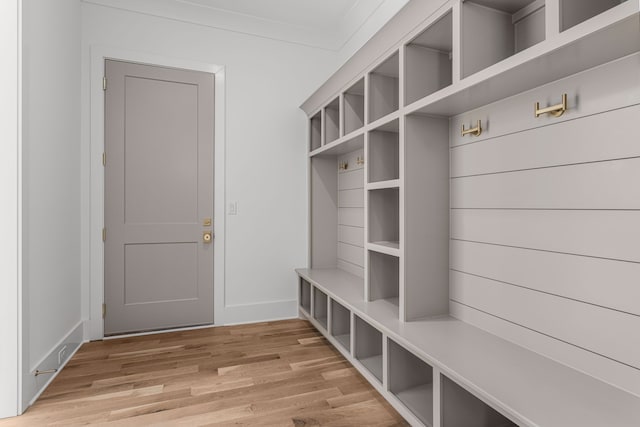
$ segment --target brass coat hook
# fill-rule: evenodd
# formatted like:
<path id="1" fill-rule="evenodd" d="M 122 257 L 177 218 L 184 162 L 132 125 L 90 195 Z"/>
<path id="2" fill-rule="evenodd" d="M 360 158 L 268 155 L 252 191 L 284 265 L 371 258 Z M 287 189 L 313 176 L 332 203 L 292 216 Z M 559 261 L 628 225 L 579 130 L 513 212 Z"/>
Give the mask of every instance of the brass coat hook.
<path id="1" fill-rule="evenodd" d="M 465 130 L 465 128 L 464 124 L 462 125 L 461 136 L 466 136 L 464 135 L 470 134 L 476 136 L 480 136 L 482 132 L 481 120 L 478 120 L 477 123 L 476 127 Z"/>
<path id="2" fill-rule="evenodd" d="M 550 114 L 556 117 L 560 117 L 567 109 L 567 95 L 566 93 L 562 95 L 562 99 L 561 103 L 541 109 L 540 110 L 539 102 L 535 102 L 535 108 L 534 113 L 536 118 L 543 114 Z"/>

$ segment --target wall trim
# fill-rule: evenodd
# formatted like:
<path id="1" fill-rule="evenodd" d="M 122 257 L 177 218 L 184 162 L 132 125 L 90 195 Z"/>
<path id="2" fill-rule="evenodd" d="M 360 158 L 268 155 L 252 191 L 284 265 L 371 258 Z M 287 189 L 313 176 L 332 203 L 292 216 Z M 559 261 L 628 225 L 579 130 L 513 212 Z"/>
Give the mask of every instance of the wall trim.
<path id="1" fill-rule="evenodd" d="M 83 336 L 84 326 L 82 321 L 80 321 L 42 358 L 36 363 L 30 367 L 28 372 L 23 373 L 22 384 L 22 412 L 36 401 L 48 386 L 63 369 L 68 362 L 79 349 L 84 341 Z M 58 369 L 54 374 L 47 374 L 36 377 L 33 373 L 37 370 L 46 370 L 48 369 Z M 65 345 L 67 348 L 64 360 L 58 361 L 58 353 Z"/>
<path id="2" fill-rule="evenodd" d="M 214 232 L 216 237 L 214 241 L 214 325 L 225 324 L 224 296 L 225 282 L 225 216 L 226 194 L 225 172 L 226 160 L 225 152 L 226 140 L 226 94 L 225 67 L 218 65 L 106 46 L 92 45 L 90 60 L 90 152 L 88 156 L 82 155 L 83 159 L 90 158 L 89 174 L 90 178 L 89 200 L 90 205 L 89 236 L 83 236 L 83 240 L 89 240 L 90 266 L 89 271 L 90 283 L 89 310 L 89 319 L 87 323 L 85 339 L 100 340 L 104 338 L 104 325 L 102 317 L 102 306 L 104 299 L 104 249 L 102 239 L 102 230 L 104 222 L 104 170 L 102 164 L 102 154 L 104 150 L 104 93 L 102 86 L 105 59 L 111 59 L 206 72 L 215 74 L 215 186 L 214 209 Z"/>
<path id="3" fill-rule="evenodd" d="M 261 303 L 225 306 L 225 325 L 231 325 L 252 323 L 268 321 L 284 320 L 298 318 L 298 302 L 296 298 L 291 300 L 275 301 Z"/>
<path id="4" fill-rule="evenodd" d="M 3 54 L 4 65 L 0 69 L 0 133 L 4 139 L 0 147 L 0 234 L 2 238 L 0 245 L 0 311 L 3 316 L 0 326 L 0 340 L 3 346 L 0 356 L 0 418 L 16 416 L 20 411 L 20 400 L 21 338 L 22 310 L 21 277 L 21 242 L 22 214 L 21 209 L 22 177 L 21 164 L 22 140 L 21 135 L 22 57 L 22 0 L 13 0 L 0 2 L 0 49 Z"/>

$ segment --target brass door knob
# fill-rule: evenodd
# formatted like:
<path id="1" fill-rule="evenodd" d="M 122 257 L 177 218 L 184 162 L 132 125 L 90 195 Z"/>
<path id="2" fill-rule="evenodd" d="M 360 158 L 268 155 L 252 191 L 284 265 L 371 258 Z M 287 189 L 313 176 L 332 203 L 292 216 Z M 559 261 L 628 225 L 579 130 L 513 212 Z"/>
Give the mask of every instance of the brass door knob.
<path id="1" fill-rule="evenodd" d="M 203 239 L 204 243 L 211 243 L 213 236 L 212 232 L 210 231 L 205 231 L 203 234 Z"/>

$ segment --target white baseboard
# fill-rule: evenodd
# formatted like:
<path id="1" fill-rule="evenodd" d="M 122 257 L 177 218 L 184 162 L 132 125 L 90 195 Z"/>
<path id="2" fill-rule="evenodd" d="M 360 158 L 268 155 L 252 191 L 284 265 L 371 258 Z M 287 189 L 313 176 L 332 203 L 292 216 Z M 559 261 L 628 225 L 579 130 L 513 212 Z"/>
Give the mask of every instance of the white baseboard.
<path id="1" fill-rule="evenodd" d="M 279 301 L 255 304 L 230 306 L 226 306 L 224 310 L 224 325 L 228 325 L 249 323 L 298 318 L 298 304 L 296 299 L 293 300 Z"/>
<path id="2" fill-rule="evenodd" d="M 53 380 L 61 371 L 67 363 L 80 347 L 83 342 L 84 330 L 84 322 L 80 321 L 77 325 L 72 328 L 35 366 L 30 372 L 23 373 L 22 384 L 22 412 L 24 412 L 42 393 Z M 56 369 L 57 371 L 51 374 L 43 374 L 35 377 L 35 371 L 38 370 L 42 371 Z M 58 358 L 59 353 L 66 345 L 66 350 L 63 359 L 59 361 Z"/>

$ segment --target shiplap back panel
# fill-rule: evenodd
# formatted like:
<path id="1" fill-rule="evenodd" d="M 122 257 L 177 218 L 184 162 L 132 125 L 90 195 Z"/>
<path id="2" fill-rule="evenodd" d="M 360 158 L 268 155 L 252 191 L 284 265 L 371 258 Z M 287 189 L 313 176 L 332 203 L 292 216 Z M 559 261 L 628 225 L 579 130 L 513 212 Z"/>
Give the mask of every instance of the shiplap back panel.
<path id="1" fill-rule="evenodd" d="M 360 277 L 364 277 L 364 166 L 358 164 L 357 159 L 360 158 L 364 159 L 364 150 L 361 149 L 339 156 L 336 166 L 338 177 L 338 194 L 337 267 Z M 343 161 L 347 164 L 346 170 L 337 168 Z"/>
<path id="2" fill-rule="evenodd" d="M 461 115 L 451 119 L 451 186 L 450 307 L 452 315 L 636 394 L 640 394 L 640 140 L 635 131 L 640 116 L 640 56 L 637 54 Z M 570 92 L 569 110 L 560 118 L 533 116 L 533 103 L 540 100 L 542 107 L 551 104 L 564 92 Z M 470 124 L 479 118 L 483 119 L 485 130 L 480 138 L 460 137 L 459 128 L 462 123 Z"/>

